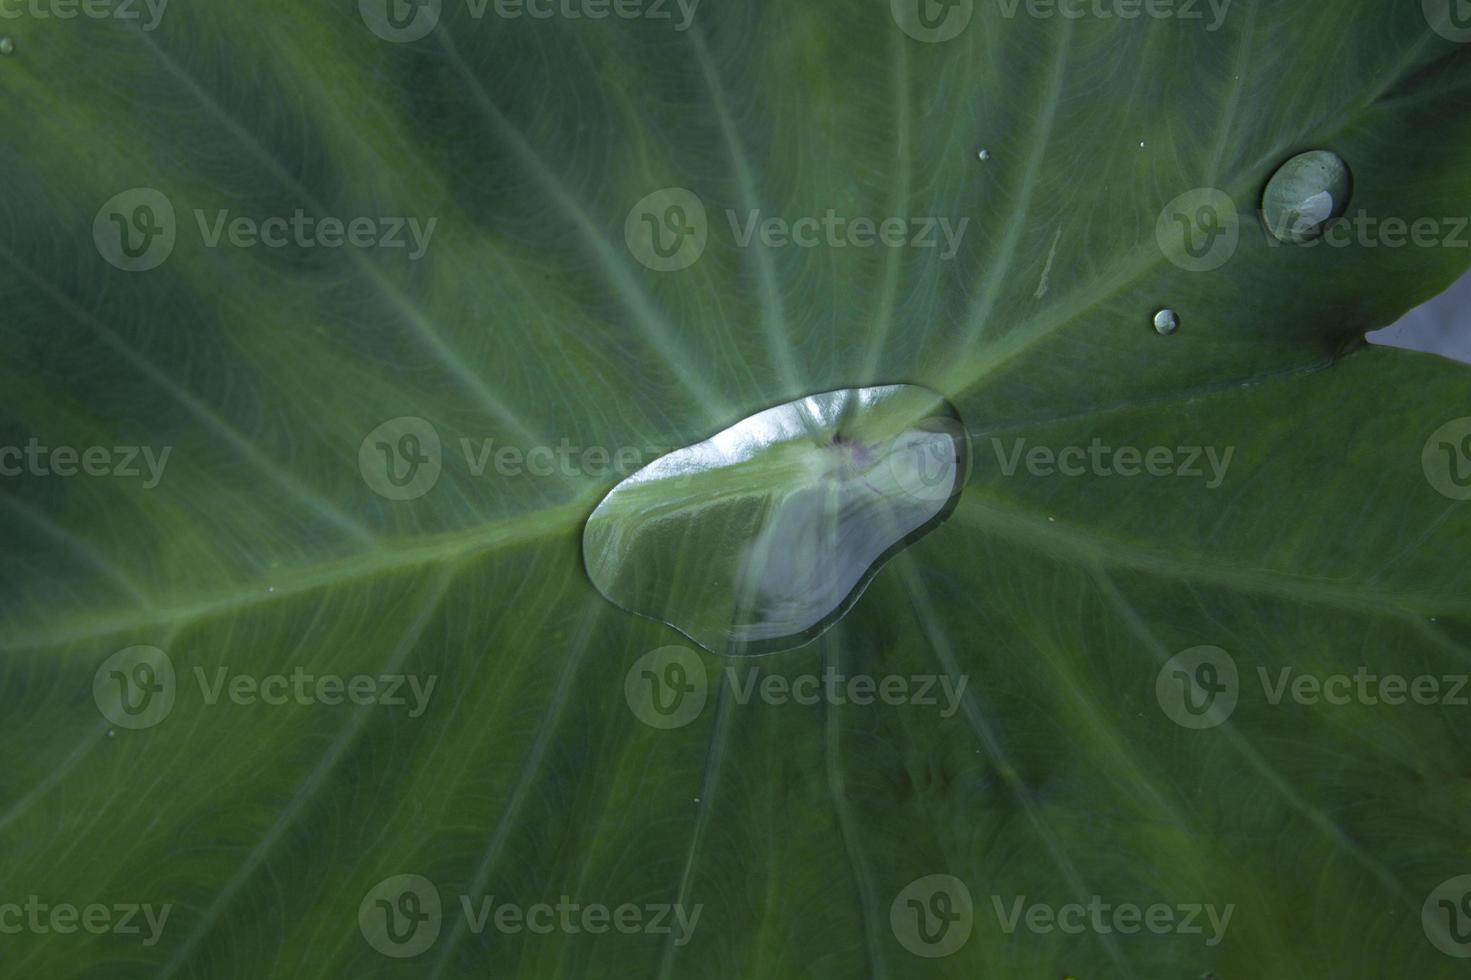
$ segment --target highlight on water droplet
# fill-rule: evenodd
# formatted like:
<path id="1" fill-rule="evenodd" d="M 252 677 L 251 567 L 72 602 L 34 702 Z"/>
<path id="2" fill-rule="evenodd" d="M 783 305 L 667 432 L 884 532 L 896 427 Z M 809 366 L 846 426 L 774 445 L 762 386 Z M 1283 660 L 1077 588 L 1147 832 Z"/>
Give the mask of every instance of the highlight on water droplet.
<path id="1" fill-rule="evenodd" d="M 1163 336 L 1168 336 L 1174 333 L 1178 329 L 1180 322 L 1178 315 L 1174 310 L 1166 308 L 1158 311 L 1153 318 L 1153 324 L 1156 331 Z"/>
<path id="2" fill-rule="evenodd" d="M 1269 232 L 1280 241 L 1291 244 L 1307 243 L 1322 235 L 1328 223 L 1342 216 L 1347 208 L 1352 191 L 1352 175 L 1346 163 L 1337 154 L 1324 150 L 1313 150 L 1295 156 L 1283 164 L 1270 179 L 1264 191 L 1261 205 L 1263 220 Z"/>
<path id="3" fill-rule="evenodd" d="M 698 443 L 662 456 L 616 485 L 590 515 L 583 533 L 583 560 L 591 581 L 606 598 L 628 611 L 666 623 L 716 654 L 758 655 L 798 646 L 816 637 L 845 614 L 886 560 L 942 523 L 956 505 L 969 468 L 968 440 L 956 410 L 941 395 L 920 386 L 898 384 L 823 392 L 760 411 Z"/>

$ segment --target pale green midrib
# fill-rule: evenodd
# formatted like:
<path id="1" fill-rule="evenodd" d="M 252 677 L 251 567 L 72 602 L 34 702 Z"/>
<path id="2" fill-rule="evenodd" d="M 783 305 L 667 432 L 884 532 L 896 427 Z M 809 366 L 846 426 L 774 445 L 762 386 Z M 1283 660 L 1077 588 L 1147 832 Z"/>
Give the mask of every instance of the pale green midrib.
<path id="1" fill-rule="evenodd" d="M 947 375 L 943 387 L 945 393 L 957 399 L 972 390 L 1011 362 L 1086 313 L 1136 285 L 1167 258 L 1151 237 L 1130 260 L 1117 262 L 1114 271 L 1103 273 L 1072 302 L 1054 308 L 1052 315 L 1032 316 L 990 347 L 980 350 L 988 356 L 959 360 L 957 369 Z M 1398 80 L 1436 35 L 1428 33 L 1373 86 L 1368 99 L 1345 114 L 1334 128 L 1322 134 L 1322 141 L 1331 141 L 1356 124 L 1362 113 L 1374 107 L 1378 97 Z M 1245 170 L 1241 186 L 1232 186 L 1226 193 L 1234 200 L 1248 191 L 1257 180 L 1262 169 L 1297 140 L 1291 140 L 1274 147 Z M 1109 281 L 1116 278 L 1117 284 L 1110 286 Z"/>
<path id="2" fill-rule="evenodd" d="M 1471 601 L 1457 603 L 1404 593 L 1394 593 L 1238 564 L 1215 562 L 1195 556 L 1186 557 L 1146 547 L 1135 541 L 1088 531 L 1071 524 L 1046 520 L 1016 507 L 985 498 L 981 493 L 972 489 L 964 494 L 951 519 L 1026 546 L 1040 547 L 1055 556 L 1070 558 L 1085 564 L 1128 569 L 1164 577 L 1231 589 L 1245 593 L 1359 612 L 1370 610 L 1401 615 L 1441 613 L 1471 615 Z"/>
<path id="3" fill-rule="evenodd" d="M 264 582 L 201 595 L 186 601 L 144 612 L 122 612 L 79 621 L 72 618 L 66 630 L 19 630 L 0 637 L 0 652 L 56 647 L 86 639 L 148 628 L 191 624 L 211 616 L 248 609 L 330 587 L 400 574 L 433 565 L 452 564 L 536 543 L 577 527 L 591 507 L 591 494 L 563 504 L 524 515 L 495 520 L 467 530 L 443 533 L 401 545 L 385 542 L 374 551 L 283 572 L 269 579 L 269 593 Z"/>

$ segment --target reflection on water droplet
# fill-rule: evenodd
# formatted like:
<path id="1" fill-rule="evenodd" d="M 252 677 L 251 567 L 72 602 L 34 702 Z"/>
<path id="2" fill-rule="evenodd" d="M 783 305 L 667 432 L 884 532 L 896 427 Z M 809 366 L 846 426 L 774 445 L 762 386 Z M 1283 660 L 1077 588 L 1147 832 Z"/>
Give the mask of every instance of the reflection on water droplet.
<path id="1" fill-rule="evenodd" d="M 1165 337 L 1172 334 L 1178 329 L 1180 321 L 1176 312 L 1167 308 L 1159 311 L 1154 315 L 1153 323 L 1157 332 Z"/>
<path id="2" fill-rule="evenodd" d="M 1330 151 L 1316 150 L 1297 155 L 1282 165 L 1271 178 L 1263 194 L 1262 205 L 1263 218 L 1270 233 L 1283 242 L 1300 244 L 1313 240 L 1322 234 L 1329 222 L 1341 216 L 1346 210 L 1352 190 L 1352 177 L 1348 167 L 1340 157 Z"/>
<path id="3" fill-rule="evenodd" d="M 0 55 L 8 56 L 14 53 L 15 49 L 15 43 L 12 37 L 0 37 Z"/>
<path id="4" fill-rule="evenodd" d="M 979 160 L 983 162 L 988 161 L 991 157 L 990 150 L 983 148 L 978 151 L 977 156 Z"/>
<path id="5" fill-rule="evenodd" d="M 968 469 L 968 442 L 957 413 L 939 394 L 915 385 L 890 385 L 819 393 L 759 412 L 701 442 L 663 456 L 616 485 L 589 517 L 583 535 L 584 562 L 593 584 L 611 601 L 629 611 L 667 623 L 716 654 L 756 655 L 798 646 L 817 636 L 846 612 L 887 559 L 940 524 L 955 506 Z"/>

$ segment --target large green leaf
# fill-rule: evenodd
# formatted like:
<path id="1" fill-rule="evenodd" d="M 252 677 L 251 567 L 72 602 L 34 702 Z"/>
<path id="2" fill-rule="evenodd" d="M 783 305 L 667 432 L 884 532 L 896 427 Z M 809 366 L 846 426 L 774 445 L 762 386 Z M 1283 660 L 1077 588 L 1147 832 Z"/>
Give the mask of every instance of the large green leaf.
<path id="1" fill-rule="evenodd" d="M 1471 669 L 1471 507 L 1457 485 L 1469 375 L 1449 361 L 1363 346 L 1361 336 L 1447 285 L 1469 262 L 1453 231 L 1471 203 L 1471 57 L 1449 3 L 1380 0 L 1154 5 L 1135 19 L 989 0 L 941 5 L 723 0 L 667 15 L 550 16 L 444 0 L 418 6 L 246 3 L 170 5 L 155 27 L 142 6 L 10 6 L 13 52 L 3 58 L 3 444 L 37 452 L 5 455 L 1 736 L 0 973 L 32 977 L 484 976 L 1431 977 L 1459 975 L 1471 792 L 1464 705 L 1270 698 L 1278 679 L 1355 673 L 1455 679 Z M 954 404 L 972 437 L 973 474 L 950 520 L 891 560 L 840 622 L 806 646 L 751 661 L 693 653 L 674 630 L 608 603 L 583 572 L 582 523 L 620 476 L 601 454 L 635 464 L 811 392 L 899 383 L 924 385 Z M 1276 166 L 1321 147 L 1352 168 L 1351 217 L 1437 221 L 1435 242 L 1393 247 L 1362 222 L 1342 246 L 1278 244 L 1252 214 Z M 699 907 L 694 932 L 471 929 L 459 900 Z M 741 244 L 751 213 L 793 221 L 839 217 L 968 220 L 956 247 L 829 246 Z M 228 221 L 294 217 L 435 220 L 427 249 L 232 244 Z M 1201 477 L 1126 475 L 1127 457 L 1073 476 L 1014 453 L 1096 445 L 1139 450 L 1209 447 L 1227 467 Z M 1099 930 L 1065 906 L 1230 906 L 1225 932 Z M 246 697 L 292 676 L 412 675 L 428 704 L 306 697 Z M 42 447 L 152 450 L 161 477 L 57 475 L 79 464 Z M 829 671 L 907 684 L 896 705 L 849 688 L 800 704 L 780 684 Z M 666 716 L 638 692 L 647 679 L 682 678 L 693 709 Z M 428 911 L 432 898 L 443 912 L 400 946 L 384 933 L 391 912 Z M 124 903 L 170 909 L 157 935 L 118 930 Z M 1018 904 L 1045 906 L 1079 929 L 1002 927 Z M 1196 680 L 1230 687 L 1227 700 L 1195 716 L 1180 701 Z M 922 912 L 954 914 L 949 932 L 921 934 Z M 1234 230 L 1195 254 L 1179 234 Z M 55 905 L 99 917 L 67 933 Z M 1179 314 L 1173 336 L 1151 326 L 1160 308 Z"/>

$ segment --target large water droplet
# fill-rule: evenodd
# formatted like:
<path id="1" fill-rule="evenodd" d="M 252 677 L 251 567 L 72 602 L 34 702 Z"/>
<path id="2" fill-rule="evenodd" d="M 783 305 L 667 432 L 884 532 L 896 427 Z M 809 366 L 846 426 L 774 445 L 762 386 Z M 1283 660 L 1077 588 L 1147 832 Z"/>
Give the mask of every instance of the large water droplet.
<path id="1" fill-rule="evenodd" d="M 1330 151 L 1314 150 L 1295 156 L 1282 165 L 1269 181 L 1262 198 L 1263 218 L 1270 233 L 1283 242 L 1299 244 L 1313 240 L 1322 234 L 1329 222 L 1341 216 L 1346 210 L 1352 190 L 1352 178 L 1348 167 L 1340 157 Z"/>
<path id="2" fill-rule="evenodd" d="M 1166 308 L 1159 311 L 1154 316 L 1153 323 L 1156 330 L 1160 335 L 1167 336 L 1173 334 L 1178 329 L 1180 322 L 1179 318 L 1174 310 Z"/>
<path id="3" fill-rule="evenodd" d="M 620 482 L 600 503 L 587 522 L 583 538 L 584 561 L 591 580 L 606 597 L 629 611 L 670 624 L 714 653 L 761 654 L 800 645 L 821 633 L 852 606 L 884 561 L 943 522 L 955 504 L 968 467 L 968 442 L 956 411 L 936 392 L 910 384 L 822 392 L 759 412 L 697 444 L 667 454 Z"/>

